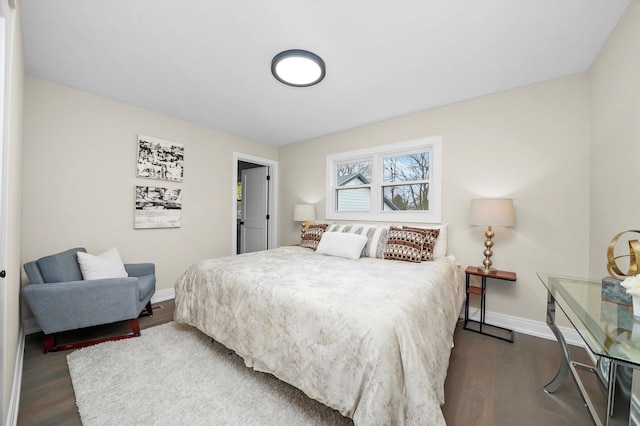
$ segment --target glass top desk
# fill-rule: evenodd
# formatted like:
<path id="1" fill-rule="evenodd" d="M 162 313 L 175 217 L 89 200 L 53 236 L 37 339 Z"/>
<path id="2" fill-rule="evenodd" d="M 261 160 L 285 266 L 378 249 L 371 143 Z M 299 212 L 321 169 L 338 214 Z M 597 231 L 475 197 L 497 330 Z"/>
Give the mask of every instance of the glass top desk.
<path id="1" fill-rule="evenodd" d="M 601 282 L 544 273 L 537 273 L 548 292 L 546 322 L 558 340 L 561 352 L 561 365 L 554 379 L 544 387 L 545 392 L 552 393 L 563 384 L 570 372 L 573 376 L 594 420 L 597 425 L 629 425 L 633 377 L 633 370 L 640 367 L 640 319 L 634 319 L 632 306 L 611 302 L 602 296 L 602 286 Z M 555 312 L 556 304 L 560 307 L 590 350 L 600 358 L 596 368 L 571 361 L 565 340 L 555 323 Z M 607 411 L 604 421 L 600 419 L 577 373 L 576 368 L 596 373 L 607 395 Z"/>

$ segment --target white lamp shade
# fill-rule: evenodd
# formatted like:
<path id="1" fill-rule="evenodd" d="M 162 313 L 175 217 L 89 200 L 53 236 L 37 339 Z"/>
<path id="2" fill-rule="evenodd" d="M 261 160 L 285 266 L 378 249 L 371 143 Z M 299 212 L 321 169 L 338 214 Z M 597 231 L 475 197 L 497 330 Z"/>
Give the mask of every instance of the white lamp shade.
<path id="1" fill-rule="evenodd" d="M 315 221 L 315 209 L 313 205 L 307 204 L 299 204 L 294 206 L 294 210 L 293 217 L 294 221 L 302 222 Z"/>
<path id="2" fill-rule="evenodd" d="M 515 225 L 515 211 L 512 199 L 471 199 L 470 218 L 469 223 L 472 225 L 495 226 L 509 227 Z"/>

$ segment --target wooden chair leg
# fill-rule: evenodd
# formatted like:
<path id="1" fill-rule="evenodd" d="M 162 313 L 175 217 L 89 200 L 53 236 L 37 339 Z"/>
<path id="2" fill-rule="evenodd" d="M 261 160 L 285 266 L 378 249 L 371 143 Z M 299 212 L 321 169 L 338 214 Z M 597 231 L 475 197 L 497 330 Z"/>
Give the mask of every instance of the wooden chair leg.
<path id="1" fill-rule="evenodd" d="M 140 313 L 138 317 L 139 318 L 145 316 L 152 316 L 153 314 L 153 310 L 152 305 L 150 300 L 146 305 L 145 307 Z"/>
<path id="2" fill-rule="evenodd" d="M 44 338 L 43 349 L 44 353 L 54 352 L 81 348 L 94 345 L 105 342 L 121 340 L 141 336 L 139 323 L 137 318 L 128 320 L 132 332 L 128 334 L 112 337 L 86 341 L 57 346 L 55 334 L 45 335 Z"/>
<path id="3" fill-rule="evenodd" d="M 46 334 L 44 335 L 43 346 L 43 353 L 47 353 L 53 350 L 56 346 L 56 340 L 55 333 L 53 334 Z"/>
<path id="4" fill-rule="evenodd" d="M 129 324 L 132 330 L 132 336 L 128 336 L 131 337 L 137 337 L 141 335 L 138 319 L 136 318 L 129 320 Z"/>

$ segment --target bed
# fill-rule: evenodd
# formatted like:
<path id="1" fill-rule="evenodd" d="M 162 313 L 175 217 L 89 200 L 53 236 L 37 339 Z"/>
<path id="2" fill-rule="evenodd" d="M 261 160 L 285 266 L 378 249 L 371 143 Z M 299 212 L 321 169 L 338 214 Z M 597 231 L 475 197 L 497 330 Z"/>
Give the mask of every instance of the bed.
<path id="1" fill-rule="evenodd" d="M 266 251 L 203 261 L 191 266 L 175 284 L 176 300 L 174 320 L 194 326 L 243 357 L 247 366 L 271 374 L 303 391 L 310 397 L 353 419 L 355 425 L 436 425 L 445 423 L 440 407 L 444 402 L 444 386 L 455 327 L 464 298 L 464 287 L 461 270 L 452 256 L 441 256 L 429 261 L 416 263 L 368 257 L 353 259 L 320 254 L 306 247 L 288 246 Z"/>

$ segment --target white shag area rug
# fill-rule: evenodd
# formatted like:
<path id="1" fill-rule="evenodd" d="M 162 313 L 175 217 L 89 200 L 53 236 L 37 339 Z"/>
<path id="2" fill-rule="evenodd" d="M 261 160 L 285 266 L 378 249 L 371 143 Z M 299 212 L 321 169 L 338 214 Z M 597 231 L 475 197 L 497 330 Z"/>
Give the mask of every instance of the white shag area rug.
<path id="1" fill-rule="evenodd" d="M 304 393 L 269 374 L 257 372 L 245 366 L 243 360 L 233 352 L 192 327 L 172 322 L 142 330 L 142 337 L 106 343 L 77 350 L 66 355 L 81 420 L 84 426 L 101 425 L 353 425 L 352 421 L 330 408 L 308 397 Z"/>

